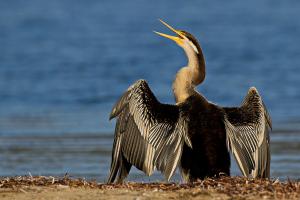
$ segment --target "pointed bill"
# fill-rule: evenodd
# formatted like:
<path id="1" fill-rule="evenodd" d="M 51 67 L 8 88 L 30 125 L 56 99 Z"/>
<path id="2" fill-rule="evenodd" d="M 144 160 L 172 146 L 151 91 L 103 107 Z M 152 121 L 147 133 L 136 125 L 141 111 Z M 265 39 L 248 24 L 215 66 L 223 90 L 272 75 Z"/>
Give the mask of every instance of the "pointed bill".
<path id="1" fill-rule="evenodd" d="M 162 20 L 160 18 L 159 21 L 172 31 L 179 35 L 180 37 L 184 38 L 185 36 L 179 31 L 178 31 Z"/>
<path id="2" fill-rule="evenodd" d="M 153 32 L 163 37 L 170 39 L 174 41 L 178 44 L 182 44 L 182 42 L 183 42 L 181 38 L 174 36 L 169 35 L 155 31 Z"/>
<path id="3" fill-rule="evenodd" d="M 162 23 L 168 28 L 172 31 L 176 33 L 179 36 L 173 36 L 166 34 L 155 31 L 153 32 L 163 37 L 170 39 L 174 41 L 179 45 L 182 45 L 183 43 L 183 38 L 185 38 L 185 37 L 181 32 L 176 30 L 165 22 L 160 19 L 158 20 Z"/>

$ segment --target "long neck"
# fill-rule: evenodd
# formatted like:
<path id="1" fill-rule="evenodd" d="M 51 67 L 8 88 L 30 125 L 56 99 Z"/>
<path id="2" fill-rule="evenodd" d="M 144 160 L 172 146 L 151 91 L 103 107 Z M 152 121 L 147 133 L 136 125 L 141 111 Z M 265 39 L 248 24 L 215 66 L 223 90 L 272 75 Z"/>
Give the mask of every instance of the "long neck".
<path id="1" fill-rule="evenodd" d="M 196 86 L 200 84 L 204 81 L 206 73 L 205 68 L 205 62 L 203 54 L 201 49 L 200 46 L 198 50 L 199 52 L 197 55 L 194 51 L 190 52 L 190 50 L 187 50 L 185 51 L 188 58 L 188 67 L 192 69 L 192 83 Z"/>
<path id="2" fill-rule="evenodd" d="M 205 78 L 205 63 L 201 48 L 198 49 L 198 55 L 193 49 L 189 48 L 184 48 L 186 54 L 188 59 L 188 64 L 187 66 L 180 69 L 177 73 L 175 79 L 173 83 L 173 90 L 176 101 L 176 103 L 179 103 L 184 101 L 195 92 L 195 86 L 196 86 L 203 82 Z"/>

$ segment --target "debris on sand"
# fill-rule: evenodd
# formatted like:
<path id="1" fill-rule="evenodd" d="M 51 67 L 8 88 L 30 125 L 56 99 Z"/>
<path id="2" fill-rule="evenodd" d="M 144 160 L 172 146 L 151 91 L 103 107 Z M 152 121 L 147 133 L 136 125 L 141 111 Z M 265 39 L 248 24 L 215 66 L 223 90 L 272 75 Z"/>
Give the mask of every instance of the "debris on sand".
<path id="1" fill-rule="evenodd" d="M 291 199 L 300 199 L 300 181 L 293 181 L 289 180 L 285 181 L 280 181 L 277 179 L 252 179 L 241 177 L 223 177 L 214 179 L 210 178 L 193 183 L 186 184 L 172 183 L 143 183 L 129 182 L 122 184 L 110 184 L 98 183 L 95 181 L 88 181 L 84 179 L 79 179 L 71 178 L 67 175 L 61 178 L 49 176 L 33 176 L 23 176 L 0 178 L 0 188 L 18 189 L 19 190 L 25 187 L 36 186 L 47 187 L 47 186 L 70 187 L 74 188 L 79 187 L 92 189 L 111 190 L 115 190 L 122 189 L 140 191 L 170 191 L 196 189 L 200 191 L 215 192 L 225 194 L 231 197 L 238 197 L 245 198 L 253 196 L 256 196 L 264 198 Z"/>

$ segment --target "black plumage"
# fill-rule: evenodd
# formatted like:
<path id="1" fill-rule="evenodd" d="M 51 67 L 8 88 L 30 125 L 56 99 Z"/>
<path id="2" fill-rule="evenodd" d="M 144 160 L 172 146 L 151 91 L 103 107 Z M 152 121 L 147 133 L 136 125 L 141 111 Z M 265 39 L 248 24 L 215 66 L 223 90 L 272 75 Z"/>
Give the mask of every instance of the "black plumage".
<path id="1" fill-rule="evenodd" d="M 209 102 L 199 94 L 195 94 L 191 96 L 184 102 L 183 111 L 189 118 L 189 122 L 188 127 L 190 140 L 192 141 L 192 149 L 185 145 L 184 144 L 182 156 L 180 163 L 181 169 L 184 176 L 188 176 L 187 180 L 191 181 L 195 181 L 198 179 L 202 179 L 206 177 L 212 177 L 222 175 L 230 175 L 230 156 L 226 144 L 226 133 L 223 120 L 224 118 L 224 113 L 223 109 Z"/>

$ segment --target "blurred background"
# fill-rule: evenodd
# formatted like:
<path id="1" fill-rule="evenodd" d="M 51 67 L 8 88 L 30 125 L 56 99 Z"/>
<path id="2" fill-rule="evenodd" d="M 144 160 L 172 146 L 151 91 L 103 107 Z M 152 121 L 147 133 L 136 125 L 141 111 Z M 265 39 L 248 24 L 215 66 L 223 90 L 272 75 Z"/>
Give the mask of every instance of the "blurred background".
<path id="1" fill-rule="evenodd" d="M 138 79 L 146 79 L 154 93 L 161 102 L 174 103 L 171 87 L 174 76 L 178 69 L 186 64 L 186 58 L 181 48 L 170 41 L 153 34 L 153 30 L 169 33 L 168 30 L 156 19 L 161 18 L 175 27 L 192 33 L 199 39 L 205 55 L 207 67 L 207 76 L 205 82 L 197 88 L 210 100 L 222 106 L 238 106 L 251 86 L 256 86 L 263 98 L 273 119 L 273 131 L 271 135 L 272 154 L 271 177 L 300 179 L 300 6 L 300 1 L 265 0 L 213 2 L 208 0 L 194 1 L 162 1 L 158 3 L 142 0 L 119 1 L 115 0 L 53 0 L 49 1 L 33 0 L 24 0 L 0 1 L 0 176 L 10 176 L 31 174 L 61 176 L 68 172 L 71 176 L 105 181 L 109 171 L 110 159 L 115 121 L 108 121 L 110 110 L 115 102 L 129 85 Z M 158 173 L 150 178 L 135 170 L 129 176 L 130 180 L 143 181 L 164 180 Z M 241 175 L 234 162 L 232 169 L 233 175 Z M 180 180 L 176 175 L 174 180 Z"/>

